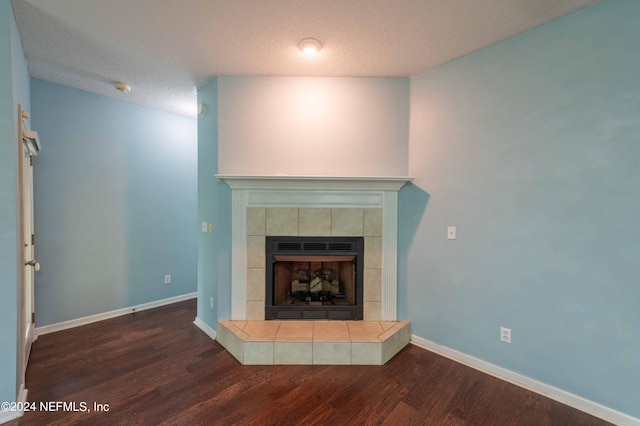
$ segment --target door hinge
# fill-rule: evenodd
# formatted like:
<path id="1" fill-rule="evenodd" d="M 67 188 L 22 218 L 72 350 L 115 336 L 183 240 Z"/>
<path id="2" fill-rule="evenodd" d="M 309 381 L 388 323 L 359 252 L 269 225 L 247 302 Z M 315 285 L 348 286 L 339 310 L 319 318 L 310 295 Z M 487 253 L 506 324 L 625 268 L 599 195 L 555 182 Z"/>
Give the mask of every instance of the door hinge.
<path id="1" fill-rule="evenodd" d="M 33 311 L 31 317 L 31 322 L 34 323 L 35 323 L 35 314 Z"/>
<path id="2" fill-rule="evenodd" d="M 31 234 L 31 245 L 35 245 L 35 238 L 34 234 Z"/>
<path id="3" fill-rule="evenodd" d="M 30 155 L 30 166 L 33 166 L 33 157 L 34 156 Z"/>

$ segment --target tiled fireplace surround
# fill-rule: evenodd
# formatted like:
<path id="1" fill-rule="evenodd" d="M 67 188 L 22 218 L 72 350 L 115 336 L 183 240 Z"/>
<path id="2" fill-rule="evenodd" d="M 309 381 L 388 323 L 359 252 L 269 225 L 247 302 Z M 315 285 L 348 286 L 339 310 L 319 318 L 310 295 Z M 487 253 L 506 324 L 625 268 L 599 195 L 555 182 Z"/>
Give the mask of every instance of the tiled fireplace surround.
<path id="1" fill-rule="evenodd" d="M 372 209 L 339 208 L 335 209 L 317 208 L 247 208 L 247 261 L 246 320 L 265 320 L 265 236 L 364 236 L 365 245 L 364 266 L 364 281 L 363 296 L 365 321 L 381 321 L 382 245 L 382 209 Z"/>
<path id="2" fill-rule="evenodd" d="M 217 175 L 232 188 L 232 319 L 219 321 L 218 341 L 243 364 L 383 364 L 408 343 L 410 335 L 409 322 L 397 321 L 397 192 L 410 178 L 362 178 Z M 363 236 L 365 243 L 364 268 L 364 321 L 265 321 L 265 236 Z"/>

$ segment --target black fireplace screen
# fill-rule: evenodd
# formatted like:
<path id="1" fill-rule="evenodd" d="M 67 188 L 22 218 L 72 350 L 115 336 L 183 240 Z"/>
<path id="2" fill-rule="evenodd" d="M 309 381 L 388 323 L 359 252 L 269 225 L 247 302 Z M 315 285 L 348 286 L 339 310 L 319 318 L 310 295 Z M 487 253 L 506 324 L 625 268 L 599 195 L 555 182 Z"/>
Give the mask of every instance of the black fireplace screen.
<path id="1" fill-rule="evenodd" d="M 361 320 L 363 316 L 363 270 L 364 242 L 363 237 L 266 237 L 266 296 L 265 319 L 324 319 Z"/>

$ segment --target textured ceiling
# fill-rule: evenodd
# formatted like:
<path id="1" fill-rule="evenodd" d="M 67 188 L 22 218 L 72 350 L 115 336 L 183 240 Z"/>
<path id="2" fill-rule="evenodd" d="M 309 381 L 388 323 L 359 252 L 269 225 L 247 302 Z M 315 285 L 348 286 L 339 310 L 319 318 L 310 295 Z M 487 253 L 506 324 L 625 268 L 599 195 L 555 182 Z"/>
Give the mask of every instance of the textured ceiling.
<path id="1" fill-rule="evenodd" d="M 417 74 L 591 4 L 597 0 L 338 0 L 307 1 L 295 0 L 12 0 L 30 72 L 33 77 L 168 111 L 190 115 L 195 113 L 196 87 L 215 75 L 342 76 L 408 76 Z M 297 48 L 297 42 L 306 37 L 318 38 L 324 46 L 317 56 L 309 60 Z M 115 81 L 128 82 L 134 89 L 128 94 L 121 94 L 112 87 Z"/>

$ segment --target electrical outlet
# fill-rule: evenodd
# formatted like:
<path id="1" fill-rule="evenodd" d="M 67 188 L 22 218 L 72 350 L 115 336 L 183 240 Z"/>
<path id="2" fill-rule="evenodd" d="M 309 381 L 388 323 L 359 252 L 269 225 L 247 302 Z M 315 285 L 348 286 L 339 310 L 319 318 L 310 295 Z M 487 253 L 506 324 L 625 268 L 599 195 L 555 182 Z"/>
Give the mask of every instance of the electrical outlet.
<path id="1" fill-rule="evenodd" d="M 456 238 L 456 227 L 454 226 L 449 226 L 447 229 L 447 236 L 449 240 L 455 240 Z"/>
<path id="2" fill-rule="evenodd" d="M 210 299 L 209 304 L 211 309 L 213 309 L 214 305 L 214 300 L 213 296 L 210 296 Z"/>
<path id="3" fill-rule="evenodd" d="M 500 327 L 500 340 L 503 342 L 511 344 L 511 329 L 503 327 Z"/>
<path id="4" fill-rule="evenodd" d="M 171 275 L 165 275 L 164 278 L 164 283 L 166 284 L 170 284 L 171 282 Z"/>

